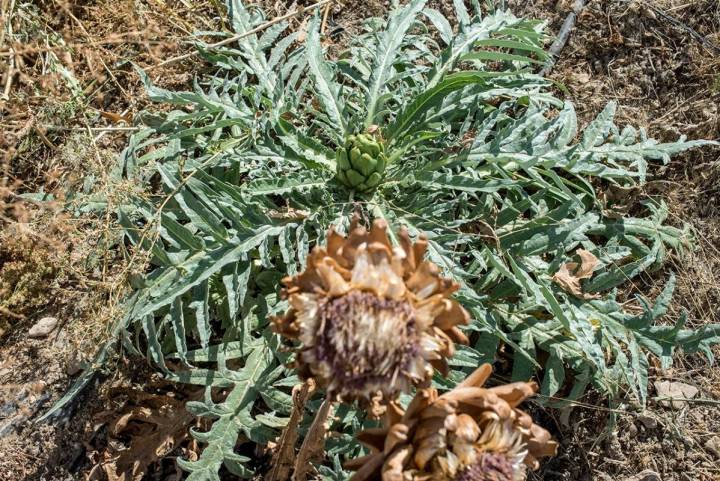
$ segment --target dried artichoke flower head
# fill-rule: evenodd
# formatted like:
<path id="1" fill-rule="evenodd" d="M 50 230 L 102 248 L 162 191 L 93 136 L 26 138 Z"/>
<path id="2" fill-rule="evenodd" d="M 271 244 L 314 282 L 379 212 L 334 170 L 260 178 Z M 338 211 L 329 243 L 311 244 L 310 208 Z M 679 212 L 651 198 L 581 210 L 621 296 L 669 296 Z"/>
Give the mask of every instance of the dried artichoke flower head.
<path id="1" fill-rule="evenodd" d="M 520 382 L 485 389 L 481 387 L 493 371 L 489 364 L 484 364 L 453 390 L 441 395 L 434 389 L 420 389 L 405 411 L 393 402 L 385 413 L 384 428 L 369 429 L 359 433 L 358 439 L 373 450 L 369 455 L 350 461 L 345 467 L 356 471 L 350 481 L 380 480 L 386 481 L 518 481 L 526 479 L 527 467 L 534 470 L 539 467 L 539 458 L 555 455 L 557 445 L 547 431 L 534 423 L 529 415 L 516 407 L 535 392 L 537 384 Z"/>
<path id="2" fill-rule="evenodd" d="M 331 398 L 343 401 L 385 402 L 417 385 L 429 382 L 435 368 L 447 376 L 448 371 L 446 359 L 454 354 L 454 342 L 467 343 L 467 338 L 456 326 L 469 323 L 469 314 L 456 302 L 448 297 L 459 287 L 450 280 L 442 278 L 436 265 L 423 259 L 428 243 L 423 237 L 413 244 L 406 230 L 402 228 L 398 234 L 399 246 L 393 247 L 387 235 L 387 224 L 382 220 L 376 220 L 369 232 L 354 219 L 347 239 L 330 228 L 325 247 L 316 247 L 308 257 L 306 270 L 295 276 L 283 279 L 283 295 L 289 300 L 290 308 L 284 316 L 273 319 L 274 330 L 287 338 L 300 342 L 296 360 L 301 377 L 313 377 Z"/>

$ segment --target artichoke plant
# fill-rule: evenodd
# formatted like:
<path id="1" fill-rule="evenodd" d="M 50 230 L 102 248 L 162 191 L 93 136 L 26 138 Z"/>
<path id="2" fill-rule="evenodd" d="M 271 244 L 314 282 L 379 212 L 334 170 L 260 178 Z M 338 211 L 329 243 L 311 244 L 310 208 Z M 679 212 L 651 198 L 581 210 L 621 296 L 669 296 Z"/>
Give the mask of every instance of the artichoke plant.
<path id="1" fill-rule="evenodd" d="M 419 384 L 428 383 L 435 369 L 445 376 L 449 373 L 447 361 L 455 352 L 454 343 L 467 344 L 467 338 L 458 327 L 469 323 L 469 313 L 450 295 L 460 287 L 449 279 L 441 278 L 438 266 L 424 259 L 428 241 L 422 237 L 413 244 L 405 228 L 398 231 L 399 246 L 393 247 L 387 233 L 387 223 L 377 219 L 369 231 L 358 225 L 356 218 L 346 239 L 332 229 L 328 232 L 326 247 L 316 247 L 308 257 L 306 270 L 295 276 L 284 278 L 283 296 L 289 299 L 290 308 L 284 316 L 273 318 L 274 331 L 292 340 L 300 340 L 297 361 L 301 378 L 313 377 L 331 398 L 346 401 L 387 401 Z"/>
<path id="2" fill-rule="evenodd" d="M 300 33 L 285 22 L 267 22 L 263 12 L 238 0 L 226 0 L 234 35 L 221 45 L 201 44 L 199 51 L 211 65 L 198 75 L 191 91 L 178 92 L 160 88 L 140 71 L 150 99 L 170 105 L 136 117 L 147 124 L 132 137 L 110 179 L 148 189 L 118 202 L 88 199 L 93 207 L 110 208 L 124 230 L 118 244 L 147 252 L 148 270 L 133 277 L 134 289 L 114 330 L 125 352 L 147 356 L 167 380 L 207 386 L 207 397 L 187 405 L 192 412 L 209 419 L 207 432 L 192 432 L 206 446 L 196 459 L 179 461 L 191 481 L 216 481 L 225 469 L 242 478 L 262 478 L 264 465 L 238 453 L 249 453 L 275 439 L 295 406 L 290 391 L 298 381 L 281 344 L 292 338 L 301 375 L 316 377 L 334 397 L 394 396 L 414 385 L 423 388 L 432 369 L 442 372 L 453 341 L 468 339 L 448 362 L 449 376 L 434 376 L 433 381 L 449 391 L 463 378 L 465 369 L 493 361 L 499 351 L 511 359 L 507 375 L 521 382 L 537 375 L 543 397 L 578 399 L 590 385 L 610 396 L 631 392 L 642 404 L 646 399 L 651 355 L 668 367 L 675 348 L 712 355 L 711 345 L 720 340 L 720 325 L 688 330 L 682 315 L 676 324 L 658 321 L 667 309 L 674 283 L 671 279 L 654 305 L 642 298 L 630 307 L 616 298 L 618 286 L 662 264 L 669 252 L 690 246 L 688 230 L 666 224 L 667 206 L 652 202 L 632 207 L 633 217 L 603 204 L 604 188 L 643 185 L 652 163 L 707 142 L 684 140 L 660 144 L 634 128 L 615 125 L 612 103 L 581 131 L 573 103 L 553 96 L 553 84 L 534 72 L 547 58 L 542 23 L 517 17 L 489 2 L 453 1 L 452 19 L 419 0 L 395 7 L 386 19 L 369 19 L 340 56 L 327 57 L 319 14 Z M 352 436 L 364 421 L 365 412 L 345 404 L 332 429 L 347 435 L 334 445 L 322 470 L 328 479 L 344 479 L 340 461 L 360 454 Z M 583 249 L 598 259 L 592 268 L 571 280 L 568 264 Z M 89 370 L 50 413 L 58 413 L 94 376 Z M 352 223 L 354 213 L 389 226 L 360 233 Z M 109 359 L 117 342 L 101 349 L 92 365 L 95 370 Z M 478 403 L 498 397 L 476 389 Z M 282 278 L 287 278 L 285 299 L 276 290 Z M 428 297 L 422 284 L 442 286 Z M 455 414 L 473 415 L 461 401 Z M 432 308 L 456 313 L 445 319 Z M 485 418 L 472 420 L 486 433 Z M 394 332 L 393 344 L 379 332 Z M 470 325 L 456 332 L 469 317 Z"/>
<path id="3" fill-rule="evenodd" d="M 369 133 L 362 133 L 348 136 L 345 144 L 337 149 L 336 153 L 337 171 L 336 175 L 338 180 L 346 186 L 359 192 L 366 192 L 372 190 L 380 184 L 387 165 L 387 158 L 384 144 L 379 137 Z"/>

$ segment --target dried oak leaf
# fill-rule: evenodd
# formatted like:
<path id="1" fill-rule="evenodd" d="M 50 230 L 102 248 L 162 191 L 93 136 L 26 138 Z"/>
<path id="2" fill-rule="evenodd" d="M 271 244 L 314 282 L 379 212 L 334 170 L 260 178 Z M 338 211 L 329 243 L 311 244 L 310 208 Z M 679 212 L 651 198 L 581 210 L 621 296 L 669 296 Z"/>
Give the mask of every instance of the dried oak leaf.
<path id="1" fill-rule="evenodd" d="M 109 425 L 109 438 L 108 446 L 103 454 L 100 466 L 108 481 L 140 481 L 146 473 L 151 465 L 170 453 L 179 445 L 186 441 L 189 435 L 189 427 L 196 417 L 185 410 L 185 400 L 181 400 L 165 395 L 138 394 L 132 404 Z M 129 443 L 121 441 L 129 437 Z M 123 449 L 124 444 L 128 447 Z"/>
<path id="2" fill-rule="evenodd" d="M 600 298 L 600 294 L 590 294 L 582 292 L 581 280 L 592 278 L 593 271 L 599 262 L 597 258 L 587 250 L 579 249 L 576 254 L 581 258 L 581 263 L 572 262 L 562 264 L 557 272 L 553 275 L 552 280 L 558 284 L 561 288 L 579 298 L 588 300 Z"/>

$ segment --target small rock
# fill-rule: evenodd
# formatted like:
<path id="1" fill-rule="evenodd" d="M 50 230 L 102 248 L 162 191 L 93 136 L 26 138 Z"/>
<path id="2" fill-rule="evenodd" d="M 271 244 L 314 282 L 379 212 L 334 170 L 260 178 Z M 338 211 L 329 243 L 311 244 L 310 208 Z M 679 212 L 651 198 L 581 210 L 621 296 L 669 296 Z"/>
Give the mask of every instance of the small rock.
<path id="1" fill-rule="evenodd" d="M 573 80 L 574 80 L 578 83 L 582 84 L 586 84 L 591 81 L 591 77 L 588 73 L 584 72 L 575 72 L 572 74 Z"/>
<path id="2" fill-rule="evenodd" d="M 657 15 L 656 14 L 652 9 L 648 8 L 644 8 L 642 11 L 643 15 L 647 17 L 648 18 L 655 20 L 657 19 Z"/>
<path id="3" fill-rule="evenodd" d="M 58 323 L 58 319 L 54 317 L 45 317 L 40 319 L 36 324 L 32 326 L 28 332 L 28 336 L 32 338 L 42 338 L 47 336 L 54 330 Z"/>
<path id="4" fill-rule="evenodd" d="M 687 400 L 695 397 L 699 392 L 698 388 L 681 382 L 661 381 L 656 381 L 654 384 L 656 390 L 659 398 L 661 398 L 659 401 L 662 406 L 678 410 L 687 404 Z"/>
<path id="5" fill-rule="evenodd" d="M 645 470 L 638 474 L 629 478 L 627 478 L 623 481 L 662 481 L 662 480 L 659 474 L 651 470 Z"/>
<path id="6" fill-rule="evenodd" d="M 657 420 L 655 418 L 648 416 L 643 415 L 639 415 L 637 418 L 638 420 L 646 429 L 651 430 L 657 428 L 658 424 Z"/>
<path id="7" fill-rule="evenodd" d="M 705 444 L 705 448 L 713 454 L 716 458 L 720 459 L 720 437 L 714 436 L 708 440 Z"/>
<path id="8" fill-rule="evenodd" d="M 562 426 L 567 429 L 571 428 L 570 420 L 570 416 L 574 407 L 572 406 L 569 406 L 559 409 L 560 414 L 559 416 L 559 420 Z"/>
<path id="9" fill-rule="evenodd" d="M 77 358 L 72 358 L 68 363 L 65 371 L 68 376 L 73 376 L 77 374 L 83 370 L 83 363 L 81 359 Z"/>

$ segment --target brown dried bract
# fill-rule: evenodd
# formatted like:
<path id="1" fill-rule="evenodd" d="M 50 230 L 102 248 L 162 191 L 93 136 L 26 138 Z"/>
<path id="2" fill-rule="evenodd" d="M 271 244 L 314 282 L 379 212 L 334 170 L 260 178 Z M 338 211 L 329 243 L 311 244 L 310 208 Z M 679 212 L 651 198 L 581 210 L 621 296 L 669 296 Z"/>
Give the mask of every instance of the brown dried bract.
<path id="1" fill-rule="evenodd" d="M 534 423 L 529 415 L 516 407 L 537 391 L 535 383 L 520 382 L 489 388 L 481 388 L 493 370 L 488 363 L 479 368 L 452 391 L 442 395 L 432 388 L 420 390 L 405 410 L 395 403 L 391 403 L 385 415 L 384 427 L 365 430 L 358 435 L 358 439 L 372 450 L 371 454 L 348 462 L 346 468 L 357 471 L 350 481 L 380 480 L 385 481 L 463 481 L 478 480 L 513 481 L 526 479 L 526 468 L 538 469 L 540 458 L 554 455 L 558 446 L 547 431 Z"/>

